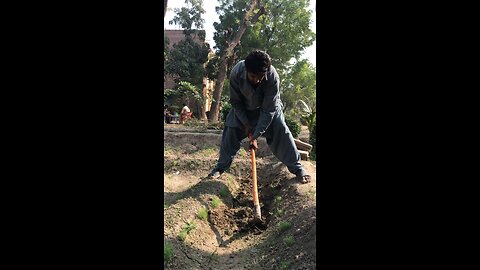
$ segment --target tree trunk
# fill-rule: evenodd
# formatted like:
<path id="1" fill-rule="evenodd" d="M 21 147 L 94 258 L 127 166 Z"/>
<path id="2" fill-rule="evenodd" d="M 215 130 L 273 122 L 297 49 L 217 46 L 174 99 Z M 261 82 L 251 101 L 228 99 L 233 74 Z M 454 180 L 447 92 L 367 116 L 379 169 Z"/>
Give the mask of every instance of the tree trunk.
<path id="1" fill-rule="evenodd" d="M 262 6 L 258 12 L 251 18 L 249 19 L 249 14 L 253 13 L 256 6 L 260 1 L 256 0 L 252 0 L 246 12 L 245 13 L 239 28 L 232 40 L 229 43 L 229 45 L 222 55 L 220 59 L 220 63 L 218 72 L 218 76 L 215 85 L 215 89 L 213 95 L 214 100 L 213 100 L 210 112 L 209 119 L 212 123 L 218 122 L 220 108 L 221 96 L 224 84 L 225 79 L 227 75 L 227 61 L 232 54 L 234 49 L 240 41 L 246 29 L 250 25 L 255 24 L 259 17 L 263 14 L 265 14 L 265 8 Z"/>
<path id="2" fill-rule="evenodd" d="M 164 0 L 164 19 L 165 17 L 167 8 L 168 0 Z"/>

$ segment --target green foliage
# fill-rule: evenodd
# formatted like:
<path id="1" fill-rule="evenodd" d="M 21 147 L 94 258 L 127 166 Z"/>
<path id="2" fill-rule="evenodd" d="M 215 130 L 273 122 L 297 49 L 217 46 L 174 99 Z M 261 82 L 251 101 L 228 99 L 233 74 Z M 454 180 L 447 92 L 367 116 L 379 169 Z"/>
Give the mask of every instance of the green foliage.
<path id="1" fill-rule="evenodd" d="M 295 243 L 295 241 L 293 237 L 294 236 L 288 236 L 284 238 L 283 241 L 285 244 L 286 245 L 290 247 L 291 246 Z"/>
<path id="2" fill-rule="evenodd" d="M 313 147 L 310 153 L 311 154 L 310 157 L 312 160 L 316 160 L 316 149 L 317 151 L 316 142 L 316 120 L 312 127 L 312 131 L 311 129 L 310 134 L 309 142 Z"/>
<path id="3" fill-rule="evenodd" d="M 282 197 L 278 195 L 274 197 L 274 204 L 276 205 L 281 202 L 282 198 Z"/>
<path id="4" fill-rule="evenodd" d="M 289 229 L 290 227 L 291 229 L 291 223 L 285 221 L 281 221 L 280 223 L 279 221 L 278 227 L 281 233 L 282 232 L 283 232 Z"/>
<path id="5" fill-rule="evenodd" d="M 289 265 L 290 267 L 291 262 L 289 261 L 281 261 L 279 265 L 279 269 L 281 270 L 285 270 L 288 269 Z"/>
<path id="6" fill-rule="evenodd" d="M 301 115 L 302 119 L 306 124 L 310 133 L 313 127 L 313 126 L 316 122 L 316 114 L 315 105 L 312 109 L 310 106 L 308 106 L 306 102 L 302 100 L 299 100 L 299 104 L 301 104 L 302 113 Z"/>
<path id="7" fill-rule="evenodd" d="M 205 11 L 202 6 L 203 0 L 186 0 L 187 7 L 173 9 L 176 15 L 169 23 L 179 25 L 184 29 L 185 38 L 176 44 L 173 49 L 168 52 L 166 56 L 167 60 L 164 65 L 166 74 L 173 75 L 175 82 L 184 81 L 188 82 L 199 88 L 202 88 L 204 75 L 206 71 L 204 66 L 208 59 L 208 54 L 210 50 L 208 43 L 200 44 L 194 40 L 196 36 L 203 41 L 205 37 L 205 30 L 192 30 L 193 25 L 198 29 L 203 28 L 204 19 L 201 18 Z"/>
<path id="8" fill-rule="evenodd" d="M 285 70 L 287 64 L 291 58 L 299 58 L 304 49 L 312 45 L 316 35 L 310 28 L 310 21 L 312 13 L 309 9 L 309 0 L 292 1 L 288 0 L 262 0 L 261 3 L 267 9 L 267 14 L 262 15 L 256 23 L 247 28 L 239 44 L 236 49 L 236 58 L 231 62 L 235 63 L 240 59 L 244 59 L 249 52 L 254 49 L 261 49 L 267 51 L 272 58 L 272 63 L 280 73 Z M 239 29 L 240 23 L 249 1 L 219 0 L 220 6 L 216 8 L 220 22 L 214 24 L 215 29 L 214 38 L 216 45 L 215 49 L 218 55 L 226 49 L 228 45 L 227 41 L 232 39 L 235 33 Z"/>
<path id="9" fill-rule="evenodd" d="M 302 108 L 299 108 L 303 105 L 298 103 L 299 100 L 304 100 L 306 104 L 305 105 L 310 108 L 314 108 L 316 101 L 316 69 L 307 60 L 303 60 L 297 62 L 289 69 L 281 82 L 281 99 L 284 105 L 284 111 L 294 117 L 301 117 L 302 113 Z"/>
<path id="10" fill-rule="evenodd" d="M 186 238 L 189 233 L 196 228 L 196 224 L 193 222 L 189 223 L 187 223 L 185 227 L 181 230 L 177 237 L 180 241 L 185 241 Z"/>
<path id="11" fill-rule="evenodd" d="M 216 208 L 221 204 L 221 200 L 217 197 L 213 197 L 211 203 L 212 208 Z"/>
<path id="12" fill-rule="evenodd" d="M 172 246 L 168 243 L 164 243 L 164 261 L 166 262 L 170 262 L 172 260 L 173 256 L 173 250 Z"/>
<path id="13" fill-rule="evenodd" d="M 230 103 L 226 102 L 228 103 L 223 103 L 223 106 L 221 112 L 223 122 L 224 120 L 225 122 L 226 118 L 232 107 Z"/>
<path id="14" fill-rule="evenodd" d="M 290 116 L 285 115 L 285 120 L 286 124 L 289 129 L 291 133 L 294 138 L 297 138 L 301 131 L 301 125 L 299 121 L 297 121 L 293 120 Z"/>
<path id="15" fill-rule="evenodd" d="M 206 221 L 208 218 L 208 214 L 207 209 L 203 207 L 204 208 L 200 208 L 197 214 L 197 217 L 201 219 L 202 220 Z"/>

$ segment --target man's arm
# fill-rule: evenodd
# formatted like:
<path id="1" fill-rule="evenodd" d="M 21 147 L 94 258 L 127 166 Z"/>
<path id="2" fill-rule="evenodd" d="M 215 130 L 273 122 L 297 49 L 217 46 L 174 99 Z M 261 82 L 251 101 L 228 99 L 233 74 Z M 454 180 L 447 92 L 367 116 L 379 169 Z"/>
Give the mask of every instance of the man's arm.
<path id="1" fill-rule="evenodd" d="M 230 102 L 234 111 L 234 112 L 237 117 L 242 123 L 244 126 L 250 126 L 250 123 L 247 117 L 244 103 L 242 99 L 242 95 L 239 89 L 239 86 L 237 78 L 236 73 L 232 72 L 230 76 Z"/>
<path id="2" fill-rule="evenodd" d="M 271 123 L 276 111 L 277 107 L 277 100 L 280 98 L 279 77 L 275 70 L 273 73 L 273 80 L 268 80 L 269 84 L 265 86 L 264 91 L 264 95 L 259 118 L 256 128 L 253 134 L 253 139 L 256 139 L 266 132 L 267 129 Z"/>

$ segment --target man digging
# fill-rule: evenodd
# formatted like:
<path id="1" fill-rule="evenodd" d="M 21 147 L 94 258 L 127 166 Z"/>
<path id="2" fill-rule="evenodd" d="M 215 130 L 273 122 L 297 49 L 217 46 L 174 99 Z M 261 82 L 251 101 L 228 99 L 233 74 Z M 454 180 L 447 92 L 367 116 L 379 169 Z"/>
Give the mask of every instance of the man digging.
<path id="1" fill-rule="evenodd" d="M 254 50 L 243 60 L 237 63 L 233 68 L 230 75 L 230 101 L 232 108 L 226 117 L 225 126 L 223 131 L 219 158 L 216 166 L 209 175 L 209 178 L 218 178 L 230 167 L 243 139 L 249 137 L 250 143 L 249 147 L 258 150 L 257 137 L 264 136 L 271 151 L 288 169 L 291 173 L 295 174 L 301 183 L 307 183 L 311 181 L 311 177 L 304 169 L 300 162 L 300 156 L 291 133 L 285 122 L 280 95 L 280 80 L 278 74 L 272 65 L 270 56 L 265 52 L 258 50 Z"/>

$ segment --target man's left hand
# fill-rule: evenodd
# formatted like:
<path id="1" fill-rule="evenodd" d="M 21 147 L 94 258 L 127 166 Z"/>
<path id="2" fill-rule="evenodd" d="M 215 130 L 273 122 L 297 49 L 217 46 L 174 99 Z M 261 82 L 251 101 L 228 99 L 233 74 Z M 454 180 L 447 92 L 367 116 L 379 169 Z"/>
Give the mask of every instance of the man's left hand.
<path id="1" fill-rule="evenodd" d="M 251 134 L 249 136 L 250 141 L 249 150 L 252 149 L 254 149 L 256 151 L 258 148 L 257 140 L 255 138 L 254 140 Z"/>

